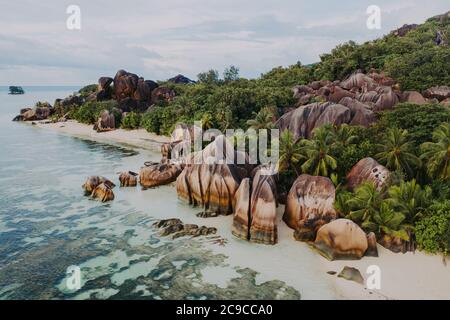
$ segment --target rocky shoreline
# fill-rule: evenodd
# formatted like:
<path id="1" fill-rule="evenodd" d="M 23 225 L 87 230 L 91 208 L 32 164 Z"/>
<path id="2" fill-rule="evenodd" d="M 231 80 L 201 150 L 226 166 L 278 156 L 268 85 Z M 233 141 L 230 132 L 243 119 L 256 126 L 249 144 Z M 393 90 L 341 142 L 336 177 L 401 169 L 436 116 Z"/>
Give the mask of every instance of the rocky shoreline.
<path id="1" fill-rule="evenodd" d="M 330 272 L 328 276 L 334 287 L 338 296 L 342 299 L 403 299 L 407 298 L 414 299 L 434 297 L 438 299 L 444 298 L 450 294 L 447 287 L 443 284 L 449 276 L 447 267 L 442 262 L 442 257 L 436 256 L 430 256 L 420 252 L 408 252 L 404 254 L 397 254 L 377 245 L 378 257 L 374 257 L 370 254 L 359 260 L 338 260 L 330 261 L 317 255 L 320 262 L 320 269 L 323 274 Z M 75 136 L 106 143 L 121 144 L 141 148 L 141 144 L 138 139 L 132 138 L 127 141 L 118 141 L 107 133 L 103 133 L 99 141 L 91 135 L 92 127 L 87 125 L 77 124 L 71 121 L 68 127 L 62 127 L 58 124 L 41 124 L 37 123 L 37 127 L 52 130 L 56 132 Z M 366 270 L 371 265 L 376 265 L 384 270 L 385 284 L 380 290 L 369 290 L 366 286 L 337 276 L 347 265 L 358 269 L 365 280 L 368 276 Z M 276 210 L 275 224 L 278 225 L 278 243 L 274 247 L 293 254 L 303 246 L 310 246 L 294 240 L 294 233 L 282 220 L 283 214 L 285 210 L 284 205 L 280 205 Z M 208 224 L 222 230 L 221 234 L 226 233 L 230 235 L 234 232 L 237 215 L 235 213 L 234 218 L 230 216 L 223 216 L 213 219 L 208 219 Z M 228 250 L 228 245 L 219 248 L 233 260 L 233 253 Z M 432 277 L 423 273 L 423 268 L 431 268 L 435 271 Z M 166 137 L 158 137 L 159 148 L 169 141 Z M 139 130 L 130 130 L 127 137 L 139 136 Z M 320 245 L 312 243 L 311 249 L 317 249 Z M 323 236 L 319 236 L 319 242 L 323 242 Z M 406 279 L 417 279 L 414 283 Z M 371 170 L 368 170 L 366 174 L 370 177 Z M 371 179 L 377 179 L 373 175 Z M 153 153 L 156 149 L 151 149 Z M 268 252 L 272 250 L 264 249 Z"/>

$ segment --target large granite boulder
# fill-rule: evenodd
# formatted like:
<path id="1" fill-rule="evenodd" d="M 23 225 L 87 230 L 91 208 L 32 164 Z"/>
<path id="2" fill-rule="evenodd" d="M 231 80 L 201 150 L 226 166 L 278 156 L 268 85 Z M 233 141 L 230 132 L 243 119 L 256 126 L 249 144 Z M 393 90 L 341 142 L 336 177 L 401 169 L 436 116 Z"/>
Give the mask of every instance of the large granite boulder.
<path id="1" fill-rule="evenodd" d="M 152 164 L 149 166 L 143 167 L 139 173 L 140 183 L 143 188 L 147 188 L 159 186 L 168 184 L 175 181 L 181 172 L 181 167 L 177 165 L 173 164 L 166 164 L 161 163 L 157 164 Z"/>
<path id="2" fill-rule="evenodd" d="M 185 75 L 178 74 L 178 75 L 174 77 L 169 79 L 168 81 L 171 82 L 178 84 L 189 84 L 194 83 L 196 82 L 192 80 L 184 76 Z"/>
<path id="3" fill-rule="evenodd" d="M 416 104 L 420 105 L 428 103 L 426 99 L 420 93 L 416 91 L 404 91 L 402 97 L 402 101 L 407 103 Z"/>
<path id="4" fill-rule="evenodd" d="M 100 91 L 104 90 L 105 91 L 110 89 L 114 79 L 110 77 L 100 77 L 98 81 L 98 91 Z"/>
<path id="5" fill-rule="evenodd" d="M 187 165 L 177 179 L 176 187 L 179 198 L 184 200 L 194 206 L 200 206 L 206 211 L 213 212 L 222 215 L 227 215 L 233 213 L 234 201 L 234 196 L 240 184 L 243 173 L 242 168 L 232 164 L 209 164 L 203 163 L 201 164 L 193 164 Z"/>
<path id="6" fill-rule="evenodd" d="M 172 101 L 175 97 L 176 96 L 176 92 L 172 89 L 167 87 L 159 87 L 152 91 L 151 100 L 152 104 L 155 104 L 161 102 L 168 102 Z"/>
<path id="7" fill-rule="evenodd" d="M 248 169 L 243 165 L 238 165 L 230 159 L 237 159 L 239 158 L 232 144 L 223 136 L 219 136 L 203 150 L 199 152 L 191 154 L 186 158 L 185 167 L 178 178 L 176 184 L 178 196 L 193 205 L 203 207 L 205 211 L 213 212 L 217 214 L 232 214 L 234 206 L 234 196 L 240 184 L 241 180 L 248 175 Z"/>
<path id="8" fill-rule="evenodd" d="M 137 85 L 136 90 L 133 94 L 133 99 L 139 101 L 151 101 L 152 97 L 152 93 L 157 87 L 158 89 L 158 84 L 156 82 L 149 80 L 144 80 L 143 78 L 139 78 L 138 81 Z"/>
<path id="9" fill-rule="evenodd" d="M 367 127 L 376 122 L 377 120 L 375 113 L 371 110 L 371 106 L 358 101 L 358 100 L 349 97 L 345 97 L 338 103 L 350 109 L 351 113 L 351 121 L 348 123 L 351 125 L 356 125 L 363 126 Z"/>
<path id="10" fill-rule="evenodd" d="M 257 170 L 253 179 L 247 178 L 243 179 L 235 195 L 235 209 L 234 213 L 232 233 L 237 237 L 248 240 L 252 242 L 266 244 L 276 244 L 278 236 L 276 217 L 277 199 L 276 183 L 273 175 L 265 175 L 262 170 Z"/>
<path id="11" fill-rule="evenodd" d="M 233 235 L 241 239 L 250 240 L 250 223 L 251 219 L 250 210 L 251 184 L 251 178 L 244 178 L 241 183 L 235 194 L 235 206 L 233 219 L 232 232 Z"/>
<path id="12" fill-rule="evenodd" d="M 416 24 L 404 24 L 403 26 L 393 31 L 391 31 L 391 35 L 392 34 L 399 37 L 404 37 L 408 32 L 417 28 L 419 26 Z"/>
<path id="13" fill-rule="evenodd" d="M 368 248 L 368 241 L 365 233 L 357 224 L 350 220 L 346 219 L 337 219 L 323 226 L 317 231 L 317 235 L 313 246 L 325 257 L 330 260 L 345 259 L 359 259 L 363 257 Z"/>
<path id="14" fill-rule="evenodd" d="M 303 137 L 310 138 L 314 129 L 321 126 L 328 124 L 340 125 L 341 124 L 350 122 L 351 118 L 351 112 L 347 107 L 337 104 L 328 102 L 324 103 L 314 103 L 303 106 L 285 114 L 276 122 L 277 127 L 282 131 L 287 129 L 293 132 L 295 138 Z"/>
<path id="15" fill-rule="evenodd" d="M 337 103 L 345 97 L 349 97 L 353 98 L 355 95 L 353 92 L 346 90 L 337 85 L 333 85 L 328 89 L 330 90 L 328 94 L 326 96 L 328 101 L 332 102 Z"/>
<path id="16" fill-rule="evenodd" d="M 360 185 L 365 182 L 372 182 L 379 191 L 385 184 L 389 176 L 389 172 L 384 166 L 380 165 L 377 161 L 372 158 L 368 157 L 361 160 L 353 167 L 347 175 L 347 187 L 351 190 L 353 190 Z"/>
<path id="17" fill-rule="evenodd" d="M 424 97 L 431 99 L 436 99 L 439 101 L 446 100 L 444 99 L 450 98 L 450 86 L 435 86 L 424 91 Z"/>
<path id="18" fill-rule="evenodd" d="M 344 89 L 349 90 L 356 88 L 360 89 L 364 87 L 365 88 L 367 88 L 374 89 L 376 85 L 373 79 L 367 75 L 362 73 L 355 73 L 350 76 L 345 80 L 340 83 L 340 87 Z"/>
<path id="19" fill-rule="evenodd" d="M 139 78 L 136 74 L 130 73 L 124 70 L 119 70 L 116 74 L 114 78 L 114 92 L 116 100 L 120 101 L 123 99 L 133 97 L 133 95 L 136 90 L 138 84 Z"/>
<path id="20" fill-rule="evenodd" d="M 335 188 L 331 180 L 325 177 L 302 174 L 297 178 L 289 192 L 284 214 L 283 219 L 289 227 L 295 230 L 294 236 L 298 240 L 308 240 L 313 241 L 317 231 L 321 226 L 337 218 L 337 214 L 334 208 L 335 192 Z"/>
<path id="21" fill-rule="evenodd" d="M 94 125 L 93 129 L 97 131 L 98 132 L 103 132 L 110 131 L 115 129 L 115 118 L 114 114 L 109 112 L 108 110 L 103 110 L 100 115 L 99 119 L 98 120 Z"/>
<path id="22" fill-rule="evenodd" d="M 391 87 L 384 86 L 380 86 L 373 90 L 357 94 L 356 99 L 364 103 L 373 103 L 374 106 L 373 111 L 380 111 L 392 109 L 399 101 L 398 97 Z"/>

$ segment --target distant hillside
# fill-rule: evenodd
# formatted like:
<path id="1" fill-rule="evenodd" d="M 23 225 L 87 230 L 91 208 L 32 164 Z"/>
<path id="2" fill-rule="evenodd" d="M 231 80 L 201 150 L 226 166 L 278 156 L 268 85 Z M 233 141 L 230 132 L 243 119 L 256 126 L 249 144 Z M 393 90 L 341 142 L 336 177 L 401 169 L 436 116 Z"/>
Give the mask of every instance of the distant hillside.
<path id="1" fill-rule="evenodd" d="M 320 63 L 314 66 L 314 78 L 319 79 L 326 79 L 331 80 L 342 79 L 358 69 L 366 73 L 372 68 L 384 71 L 399 82 L 403 90 L 423 90 L 434 85 L 448 85 L 450 81 L 450 49 L 449 45 L 450 27 L 450 11 L 448 13 L 431 18 L 421 25 L 406 25 L 377 40 L 359 44 L 350 41 L 336 47 L 331 53 L 322 55 Z"/>

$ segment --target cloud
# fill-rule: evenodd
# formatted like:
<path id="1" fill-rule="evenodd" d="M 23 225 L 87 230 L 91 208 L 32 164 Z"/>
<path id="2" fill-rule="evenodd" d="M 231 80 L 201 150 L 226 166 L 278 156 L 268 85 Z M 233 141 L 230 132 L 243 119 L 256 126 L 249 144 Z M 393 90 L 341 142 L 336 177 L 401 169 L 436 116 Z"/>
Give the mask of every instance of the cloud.
<path id="1" fill-rule="evenodd" d="M 75 2 L 67 0 L 57 1 L 46 0 L 38 1 L 25 0 L 4 2 L 0 15 L 0 85 L 6 85 L 12 82 L 26 84 L 82 84 L 94 82 L 102 75 L 113 76 L 118 69 L 125 69 L 151 79 L 166 79 L 180 72 L 194 79 L 199 72 L 212 68 L 222 70 L 231 64 L 239 66 L 243 76 L 256 77 L 276 66 L 286 66 L 296 62 L 311 63 L 319 60 L 319 55 L 329 51 L 338 44 L 350 40 L 361 42 L 376 38 L 405 23 L 421 23 L 428 17 L 448 10 L 447 1 L 440 0 L 424 2 L 419 0 L 377 1 L 382 11 L 382 30 L 369 30 L 365 27 L 366 9 L 373 1 L 344 1 L 254 0 L 168 0 L 164 1 L 140 0 L 123 2 L 102 0 L 98 1 L 76 0 L 81 9 L 82 29 L 78 31 L 66 30 L 66 7 Z M 30 75 L 37 72 L 39 76 Z"/>

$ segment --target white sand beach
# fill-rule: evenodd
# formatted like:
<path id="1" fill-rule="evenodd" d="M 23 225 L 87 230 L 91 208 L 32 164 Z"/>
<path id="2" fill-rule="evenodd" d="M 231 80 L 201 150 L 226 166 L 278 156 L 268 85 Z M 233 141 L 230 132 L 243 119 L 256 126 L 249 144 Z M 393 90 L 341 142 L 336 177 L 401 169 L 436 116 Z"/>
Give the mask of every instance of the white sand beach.
<path id="1" fill-rule="evenodd" d="M 279 236 L 279 243 L 274 246 L 259 245 L 236 239 L 231 235 L 232 217 L 228 216 L 206 219 L 198 218 L 192 213 L 192 209 L 176 216 L 169 216 L 180 218 L 186 223 L 193 223 L 217 227 L 219 235 L 229 242 L 224 246 L 218 246 L 214 249 L 228 256 L 230 264 L 247 266 L 261 273 L 265 279 L 271 277 L 284 281 L 289 285 L 299 289 L 303 299 L 450 299 L 450 260 L 445 266 L 442 256 L 434 256 L 419 252 L 403 254 L 396 254 L 378 245 L 379 257 L 366 257 L 357 261 L 328 261 L 313 250 L 306 244 L 294 240 L 293 233 L 282 220 L 283 208 L 281 205 L 278 214 Z M 160 144 L 169 140 L 168 138 L 151 134 L 143 130 L 118 130 L 102 133 L 95 132 L 91 126 L 80 124 L 74 121 L 70 121 L 62 123 L 36 123 L 37 127 L 53 130 L 60 133 L 105 143 L 120 144 L 132 146 L 158 152 Z M 381 271 L 381 290 L 370 290 L 364 285 L 349 281 L 327 273 L 329 271 L 340 272 L 344 266 L 355 267 L 360 271 L 365 280 L 369 277 L 366 271 L 371 264 L 379 267 Z M 157 197 L 158 192 L 174 192 L 174 201 L 177 201 L 173 184 L 152 190 Z M 135 193 L 132 197 L 139 203 L 140 193 Z M 318 289 L 314 292 L 310 289 L 306 292 L 300 290 L 305 287 Z M 334 296 L 326 294 L 331 289 L 335 292 Z M 310 280 L 305 273 L 315 275 Z M 142 164 L 135 164 L 137 168 Z"/>
<path id="2" fill-rule="evenodd" d="M 73 120 L 69 120 L 65 122 L 49 123 L 45 121 L 38 121 L 32 122 L 38 127 L 57 131 L 60 133 L 99 142 L 108 143 L 127 145 L 143 149 L 160 152 L 160 144 L 170 141 L 168 137 L 156 135 L 148 132 L 144 129 L 132 130 L 117 129 L 117 130 L 98 133 L 94 130 L 92 125 L 83 124 Z"/>

